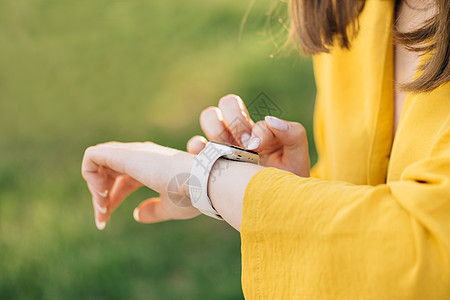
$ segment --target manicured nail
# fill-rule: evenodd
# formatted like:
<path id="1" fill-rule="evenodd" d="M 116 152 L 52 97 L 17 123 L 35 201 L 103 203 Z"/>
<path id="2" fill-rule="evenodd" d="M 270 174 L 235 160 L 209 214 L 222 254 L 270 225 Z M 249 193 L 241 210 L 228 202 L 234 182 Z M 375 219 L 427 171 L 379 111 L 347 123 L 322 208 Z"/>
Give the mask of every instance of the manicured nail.
<path id="1" fill-rule="evenodd" d="M 250 140 L 248 144 L 247 149 L 252 150 L 256 149 L 256 147 L 257 149 L 260 143 L 260 139 L 259 137 L 255 137 Z"/>
<path id="2" fill-rule="evenodd" d="M 107 213 L 107 207 L 100 206 L 97 202 L 97 201 L 94 200 L 94 204 L 97 209 L 102 213 L 104 214 Z"/>
<path id="3" fill-rule="evenodd" d="M 97 220 L 96 218 L 95 220 L 96 226 L 99 230 L 103 230 L 105 228 L 106 224 L 106 222 L 102 222 Z"/>
<path id="4" fill-rule="evenodd" d="M 248 142 L 251 136 L 249 135 L 251 134 L 245 133 L 241 136 L 241 142 L 245 148 L 246 147 L 247 147 Z"/>
<path id="5" fill-rule="evenodd" d="M 136 221 L 140 222 L 139 213 L 139 207 L 136 207 L 133 212 L 133 216 Z"/>
<path id="6" fill-rule="evenodd" d="M 285 131 L 288 129 L 288 124 L 284 121 L 278 118 L 271 116 L 266 116 L 265 119 L 266 123 L 271 127 L 278 130 Z"/>

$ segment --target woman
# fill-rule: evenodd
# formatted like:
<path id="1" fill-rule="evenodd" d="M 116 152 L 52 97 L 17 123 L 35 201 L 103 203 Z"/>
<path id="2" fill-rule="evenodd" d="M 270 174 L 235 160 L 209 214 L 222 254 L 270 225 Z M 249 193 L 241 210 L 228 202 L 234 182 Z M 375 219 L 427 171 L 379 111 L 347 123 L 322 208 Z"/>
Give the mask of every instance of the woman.
<path id="1" fill-rule="evenodd" d="M 202 128 L 209 139 L 233 143 L 260 152 L 261 165 L 217 160 L 211 173 L 216 180 L 208 182 L 208 194 L 214 207 L 229 224 L 242 233 L 243 288 L 246 298 L 359 299 L 409 299 L 413 298 L 448 299 L 450 292 L 450 37 L 450 5 L 448 0 L 398 2 L 386 0 L 307 1 L 291 0 L 293 31 L 306 52 L 314 54 L 314 67 L 318 92 L 316 103 L 314 124 L 319 160 L 310 173 L 306 134 L 301 124 L 268 117 L 263 122 L 253 123 L 240 99 L 233 95 L 224 97 L 217 108 L 209 108 L 201 113 Z M 188 153 L 150 143 L 109 143 L 87 148 L 83 162 L 82 172 L 92 193 L 97 227 L 102 230 L 111 213 L 125 197 L 139 186 L 145 185 L 161 193 L 160 198 L 145 200 L 134 212 L 135 219 L 146 224 L 172 219 L 188 219 L 198 215 L 199 211 L 191 206 L 178 206 L 168 198 L 167 188 L 169 181 L 178 174 L 190 172 L 195 156 L 205 145 L 206 139 L 196 136 L 188 142 Z M 178 197 L 189 197 L 188 189 L 180 189 Z M 241 122 L 230 122 L 238 117 Z"/>

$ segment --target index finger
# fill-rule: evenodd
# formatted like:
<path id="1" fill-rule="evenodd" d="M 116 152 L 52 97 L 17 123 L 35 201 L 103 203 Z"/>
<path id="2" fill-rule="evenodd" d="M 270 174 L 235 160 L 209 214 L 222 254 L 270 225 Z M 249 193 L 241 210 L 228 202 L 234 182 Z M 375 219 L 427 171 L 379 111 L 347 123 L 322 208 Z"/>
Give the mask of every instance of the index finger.
<path id="1" fill-rule="evenodd" d="M 106 194 L 110 187 L 111 183 L 108 177 L 115 177 L 121 174 L 121 173 L 114 170 L 107 164 L 108 158 L 107 151 L 102 151 L 102 155 L 96 155 L 96 150 L 101 146 L 97 146 L 89 147 L 85 152 L 82 163 L 82 175 L 86 182 L 90 184 L 99 194 Z"/>
<path id="2" fill-rule="evenodd" d="M 251 119 L 245 106 L 241 98 L 236 95 L 231 94 L 222 98 L 219 102 L 219 107 L 222 113 L 226 125 L 233 137 L 238 143 L 241 147 L 246 147 L 253 127 L 254 123 Z"/>
<path id="3" fill-rule="evenodd" d="M 203 110 L 200 116 L 200 124 L 203 131 L 209 140 L 211 140 L 233 144 L 237 144 L 232 135 L 228 130 L 224 122 L 223 116 L 221 110 L 216 107 L 208 107 L 207 109 Z"/>

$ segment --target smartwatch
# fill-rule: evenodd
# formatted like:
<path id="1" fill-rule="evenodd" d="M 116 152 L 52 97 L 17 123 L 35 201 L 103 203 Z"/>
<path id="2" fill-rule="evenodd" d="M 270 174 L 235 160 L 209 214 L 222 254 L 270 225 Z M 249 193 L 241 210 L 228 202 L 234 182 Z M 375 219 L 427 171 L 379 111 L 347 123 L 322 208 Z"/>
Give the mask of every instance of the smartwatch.
<path id="1" fill-rule="evenodd" d="M 204 149 L 195 157 L 189 179 L 189 192 L 192 205 L 204 214 L 216 219 L 223 220 L 223 219 L 214 208 L 207 192 L 207 188 L 210 177 L 210 172 L 215 162 L 220 158 L 235 161 L 257 164 L 259 163 L 259 157 L 257 152 L 245 149 L 232 145 L 215 141 L 211 141 L 206 144 Z"/>

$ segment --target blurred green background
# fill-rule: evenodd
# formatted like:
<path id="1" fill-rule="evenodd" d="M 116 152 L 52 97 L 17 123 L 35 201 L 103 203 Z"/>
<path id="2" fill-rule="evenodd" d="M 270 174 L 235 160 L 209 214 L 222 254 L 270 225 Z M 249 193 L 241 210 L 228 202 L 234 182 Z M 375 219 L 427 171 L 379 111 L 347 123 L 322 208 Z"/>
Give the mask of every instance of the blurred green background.
<path id="1" fill-rule="evenodd" d="M 148 189 L 141 189 L 131 195 L 115 213 L 103 232 L 96 230 L 89 194 L 80 174 L 80 164 L 84 149 L 90 145 L 111 140 L 124 141 L 151 141 L 184 150 L 186 141 L 193 135 L 202 133 L 197 119 L 202 109 L 217 103 L 221 96 L 230 93 L 239 94 L 248 105 L 260 92 L 265 92 L 282 110 L 278 117 L 302 122 L 310 134 L 312 161 L 316 157 L 311 139 L 313 102 L 315 93 L 311 61 L 280 47 L 288 35 L 282 24 L 287 22 L 286 3 L 275 0 L 257 0 L 245 18 L 251 0 L 173 0 L 169 1 L 143 0 L 1 0 L 0 6 L 0 299 L 238 299 L 243 298 L 240 283 L 240 234 L 225 224 L 203 216 L 187 221 L 174 221 L 151 225 L 137 224 L 132 218 L 132 211 L 139 202 L 156 194 Z"/>

